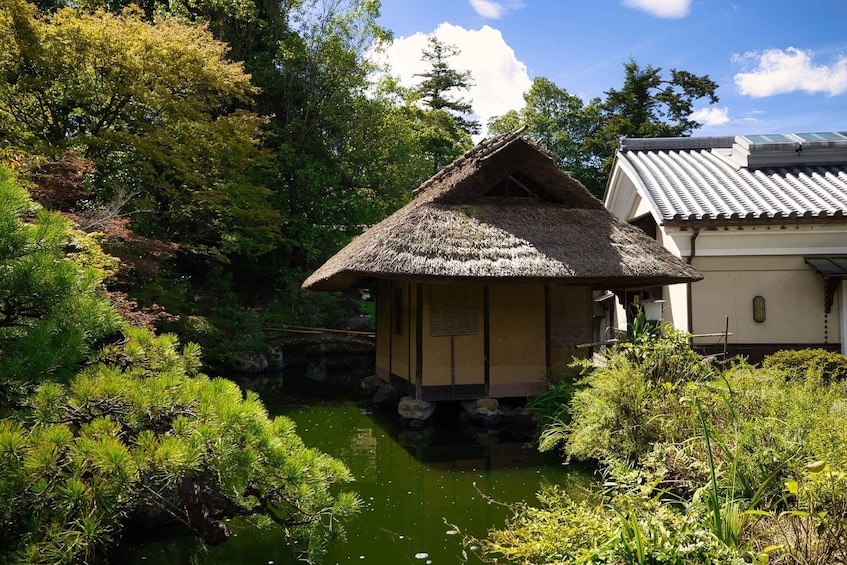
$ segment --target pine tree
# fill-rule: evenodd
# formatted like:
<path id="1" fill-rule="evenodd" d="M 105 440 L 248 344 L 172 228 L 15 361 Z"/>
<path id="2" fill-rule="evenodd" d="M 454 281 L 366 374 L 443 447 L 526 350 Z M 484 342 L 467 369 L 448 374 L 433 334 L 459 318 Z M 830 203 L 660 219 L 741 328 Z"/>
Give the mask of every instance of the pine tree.
<path id="1" fill-rule="evenodd" d="M 145 328 L 121 327 L 122 339 L 95 352 L 97 339 L 117 332 L 122 323 L 100 291 L 103 275 L 115 266 L 63 217 L 37 208 L 11 172 L 0 165 L 0 453 L 0 563 L 102 563 L 132 516 L 176 519 L 209 545 L 223 542 L 231 535 L 226 518 L 249 515 L 280 526 L 293 549 L 314 560 L 331 537 L 344 533 L 338 521 L 355 513 L 361 504 L 356 496 L 337 487 L 353 478 L 343 462 L 305 446 L 288 418 L 271 418 L 257 396 L 224 379 L 212 379 L 200 373 L 200 347 L 190 343 L 181 346 L 173 334 L 157 336 Z"/>
<path id="2" fill-rule="evenodd" d="M 423 52 L 423 60 L 428 62 L 431 66 L 428 72 L 417 75 L 423 78 L 417 89 L 418 94 L 427 108 L 434 110 L 443 110 L 451 115 L 456 126 L 461 130 L 470 135 L 479 134 L 480 126 L 478 121 L 469 119 L 465 116 L 472 113 L 472 107 L 471 103 L 461 98 L 454 98 L 450 92 L 454 90 L 466 90 L 473 85 L 471 71 L 457 71 L 449 65 L 447 60 L 461 53 L 456 46 L 443 43 L 433 35 L 428 38 L 428 46 Z"/>
<path id="3" fill-rule="evenodd" d="M 649 64 L 643 67 L 633 59 L 624 64 L 625 80 L 620 90 L 610 89 L 600 107 L 602 122 L 595 136 L 586 146 L 587 150 L 597 155 L 603 162 L 606 175 L 610 171 L 615 152 L 621 137 L 651 138 L 656 137 L 686 137 L 703 124 L 691 119 L 695 101 L 705 98 L 710 105 L 720 101 L 716 93 L 718 86 L 708 75 L 699 76 L 684 70 L 670 69 L 670 78 L 662 77 L 662 69 Z"/>
<path id="4" fill-rule="evenodd" d="M 71 375 L 95 341 L 117 330 L 119 319 L 107 301 L 99 294 L 102 271 L 68 255 L 68 251 L 75 248 L 73 238 L 77 236 L 70 223 L 58 214 L 38 209 L 8 169 L 0 166 L 0 273 L 0 360 L 0 408 L 9 408 L 36 383 L 45 379 L 62 379 Z"/>

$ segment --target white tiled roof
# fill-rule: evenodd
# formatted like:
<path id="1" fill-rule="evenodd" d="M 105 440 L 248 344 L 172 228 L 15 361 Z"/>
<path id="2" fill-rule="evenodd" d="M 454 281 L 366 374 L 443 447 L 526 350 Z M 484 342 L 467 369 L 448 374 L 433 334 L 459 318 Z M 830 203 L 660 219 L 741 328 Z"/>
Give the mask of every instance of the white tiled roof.
<path id="1" fill-rule="evenodd" d="M 630 167 L 638 177 L 634 179 L 649 194 L 664 223 L 670 221 L 807 218 L 847 218 L 847 159 L 823 164 L 772 166 L 748 168 L 732 160 L 733 138 L 681 138 L 677 139 L 632 139 L 623 141 L 617 157 L 624 169 Z"/>

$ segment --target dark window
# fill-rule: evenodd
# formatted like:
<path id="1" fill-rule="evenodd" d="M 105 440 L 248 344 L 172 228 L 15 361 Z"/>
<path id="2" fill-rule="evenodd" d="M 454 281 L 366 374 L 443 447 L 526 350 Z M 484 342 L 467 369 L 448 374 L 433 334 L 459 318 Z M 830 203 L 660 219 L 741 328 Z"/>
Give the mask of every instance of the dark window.
<path id="1" fill-rule="evenodd" d="M 657 240 L 657 224 L 650 213 L 646 213 L 646 214 L 630 219 L 629 223 L 639 228 L 654 240 Z"/>

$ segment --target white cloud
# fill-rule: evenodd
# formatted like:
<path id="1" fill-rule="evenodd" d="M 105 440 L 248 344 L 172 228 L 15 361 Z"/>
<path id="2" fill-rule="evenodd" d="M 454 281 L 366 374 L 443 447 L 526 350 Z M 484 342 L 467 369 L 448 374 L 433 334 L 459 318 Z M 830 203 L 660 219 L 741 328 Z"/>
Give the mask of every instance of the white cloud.
<path id="1" fill-rule="evenodd" d="M 523 3 L 519 0 L 507 0 L 503 1 L 485 0 L 469 0 L 470 5 L 479 16 L 490 19 L 498 19 L 507 13 L 524 7 Z"/>
<path id="2" fill-rule="evenodd" d="M 644 11 L 656 17 L 674 19 L 683 18 L 689 14 L 691 5 L 691 0 L 623 0 L 623 4 L 628 7 Z"/>
<path id="3" fill-rule="evenodd" d="M 832 96 L 847 93 L 847 56 L 843 55 L 839 57 L 830 65 L 815 65 L 812 60 L 812 52 L 791 47 L 784 50 L 772 49 L 761 52 L 754 51 L 732 57 L 735 63 L 754 66 L 753 71 L 737 73 L 734 77 L 735 83 L 741 93 L 755 98 L 800 91 L 812 94 L 822 92 Z"/>
<path id="4" fill-rule="evenodd" d="M 718 126 L 728 123 L 730 120 L 727 107 L 720 108 L 710 107 L 693 112 L 689 117 L 693 120 L 701 123 L 705 126 Z"/>
<path id="5" fill-rule="evenodd" d="M 501 17 L 504 11 L 504 8 L 502 4 L 488 0 L 469 0 L 472 7 L 476 12 L 479 15 L 486 18 L 497 19 Z"/>
<path id="6" fill-rule="evenodd" d="M 486 25 L 478 30 L 469 30 L 446 22 L 439 25 L 434 34 L 443 43 L 457 46 L 460 53 L 449 60 L 450 67 L 460 71 L 470 70 L 474 85 L 469 90 L 456 92 L 456 95 L 471 102 L 476 115 L 485 129 L 485 124 L 490 118 L 504 113 L 512 109 L 519 109 L 524 106 L 523 93 L 530 89 L 531 83 L 525 64 L 517 59 L 513 49 L 506 43 L 500 31 Z M 395 39 L 380 56 L 380 61 L 389 66 L 389 72 L 399 79 L 401 85 L 407 87 L 417 85 L 421 79 L 418 75 L 428 70 L 428 63 L 422 61 L 422 51 L 427 45 L 427 34 L 418 33 L 411 36 Z"/>

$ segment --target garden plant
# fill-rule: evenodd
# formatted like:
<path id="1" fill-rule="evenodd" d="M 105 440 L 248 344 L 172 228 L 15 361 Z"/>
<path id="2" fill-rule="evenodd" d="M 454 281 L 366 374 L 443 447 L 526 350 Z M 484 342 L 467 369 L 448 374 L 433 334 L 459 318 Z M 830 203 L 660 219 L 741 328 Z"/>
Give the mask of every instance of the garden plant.
<path id="1" fill-rule="evenodd" d="M 821 564 L 847 561 L 847 382 L 844 378 L 847 358 L 821 350 L 780 352 L 766 359 L 760 368 L 737 358 L 720 365 L 709 364 L 689 347 L 689 336 L 665 324 L 631 333 L 629 341 L 610 351 L 601 368 L 583 364 L 583 376 L 575 383 L 557 385 L 533 405 L 542 410 L 541 449 L 559 449 L 564 459 L 594 462 L 602 479 L 599 488 L 576 501 L 556 488 L 539 493 L 541 508 L 519 505 L 504 528 L 490 531 L 487 539 L 474 541 L 489 562 L 544 563 L 784 563 Z"/>

